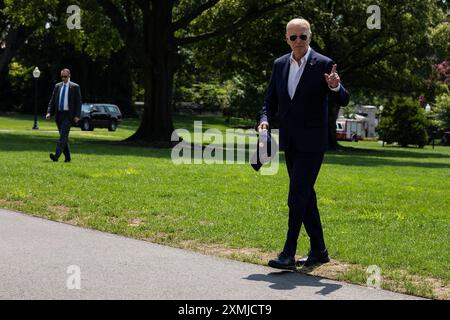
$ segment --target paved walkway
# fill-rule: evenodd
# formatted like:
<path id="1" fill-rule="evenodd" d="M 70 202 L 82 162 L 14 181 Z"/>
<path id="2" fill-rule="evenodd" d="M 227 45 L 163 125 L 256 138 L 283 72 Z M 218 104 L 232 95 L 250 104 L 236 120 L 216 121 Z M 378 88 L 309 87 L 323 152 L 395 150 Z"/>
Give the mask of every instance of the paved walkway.
<path id="1" fill-rule="evenodd" d="M 29 216 L 23 214 L 0 209 L 0 299 L 195 299 L 234 299 L 238 300 L 275 299 L 417 299 L 410 296 L 327 280 L 292 272 L 278 272 L 272 268 L 209 256 L 68 225 Z M 81 276 L 79 283 L 76 278 L 79 271 Z"/>

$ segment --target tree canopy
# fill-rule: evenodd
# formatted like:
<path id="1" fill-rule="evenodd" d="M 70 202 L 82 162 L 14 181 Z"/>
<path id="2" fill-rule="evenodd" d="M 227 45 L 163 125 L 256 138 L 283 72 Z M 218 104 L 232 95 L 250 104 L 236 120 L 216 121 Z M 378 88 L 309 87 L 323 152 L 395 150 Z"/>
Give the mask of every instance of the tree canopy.
<path id="1" fill-rule="evenodd" d="M 173 93 L 182 86 L 206 83 L 229 88 L 230 98 L 237 107 L 235 111 L 242 111 L 241 105 L 249 110 L 240 113 L 250 117 L 259 109 L 274 58 L 288 51 L 284 36 L 286 22 L 295 17 L 304 17 L 312 23 L 312 48 L 336 60 L 341 77 L 356 99 L 364 100 L 401 95 L 416 97 L 424 93 L 430 101 L 443 92 L 436 91 L 432 66 L 449 58 L 449 43 L 448 2 L 444 0 L 408 0 L 397 2 L 382 0 L 376 2 L 381 11 L 380 29 L 367 28 L 367 7 L 373 3 L 368 0 L 325 1 L 311 0 L 84 0 L 0 0 L 0 94 L 7 92 L 9 68 L 14 58 L 22 52 L 24 65 L 31 68 L 30 51 L 22 50 L 24 46 L 34 48 L 36 57 L 47 48 L 70 48 L 66 53 L 111 65 L 108 59 L 117 54 L 131 75 L 125 79 L 143 88 L 145 105 L 139 130 L 128 140 L 162 146 L 168 146 L 173 129 L 172 116 Z M 78 5 L 81 10 L 81 29 L 69 30 L 66 26 L 68 5 Z M 50 66 L 55 61 L 47 61 Z M 202 90 L 207 87 L 196 86 Z"/>

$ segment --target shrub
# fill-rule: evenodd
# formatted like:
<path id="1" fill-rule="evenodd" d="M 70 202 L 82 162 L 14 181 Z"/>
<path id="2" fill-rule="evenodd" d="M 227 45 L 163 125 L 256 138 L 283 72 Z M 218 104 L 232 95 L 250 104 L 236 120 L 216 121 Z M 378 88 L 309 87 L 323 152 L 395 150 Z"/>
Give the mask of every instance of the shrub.
<path id="1" fill-rule="evenodd" d="M 229 96 L 230 106 L 227 115 L 246 119 L 259 120 L 258 116 L 261 110 L 267 84 L 258 84 L 255 80 L 250 77 L 239 76 L 235 76 L 231 81 L 228 94 Z"/>
<path id="2" fill-rule="evenodd" d="M 420 107 L 419 103 L 409 98 L 401 97 L 395 97 L 392 101 L 386 104 L 381 115 L 380 124 L 378 130 L 381 141 L 382 140 L 389 144 L 396 142 L 403 147 L 410 145 L 416 145 L 421 148 L 427 143 L 427 135 L 426 131 L 427 125 L 427 121 L 424 110 Z"/>
<path id="3" fill-rule="evenodd" d="M 434 108 L 433 107 L 433 112 L 437 121 L 437 126 L 441 129 L 445 131 L 450 130 L 450 94 L 448 93 L 444 93 L 436 98 L 436 102 Z"/>
<path id="4" fill-rule="evenodd" d="M 189 102 L 194 103 L 200 106 L 203 110 L 217 111 L 222 110 L 228 107 L 228 95 L 226 86 L 222 84 L 196 83 L 189 87 L 182 87 L 178 88 L 175 98 L 178 102 Z"/>

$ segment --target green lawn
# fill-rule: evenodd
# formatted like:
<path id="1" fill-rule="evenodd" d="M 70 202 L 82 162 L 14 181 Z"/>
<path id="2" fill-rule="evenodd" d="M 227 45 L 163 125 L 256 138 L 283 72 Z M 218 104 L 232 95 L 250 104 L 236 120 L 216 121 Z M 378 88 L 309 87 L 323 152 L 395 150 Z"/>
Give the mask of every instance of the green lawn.
<path id="1" fill-rule="evenodd" d="M 282 248 L 287 228 L 287 204 L 288 178 L 281 154 L 281 168 L 276 176 L 263 176 L 253 171 L 248 164 L 224 165 L 173 165 L 170 150 L 130 147 L 107 142 L 121 140 L 132 134 L 139 122 L 135 120 L 127 120 L 115 133 L 100 128 L 91 133 L 74 129 L 70 136 L 73 163 L 51 162 L 47 155 L 54 150 L 57 132 L 43 132 L 56 129 L 54 122 L 39 119 L 40 131 L 32 131 L 33 116 L 0 116 L 0 207 L 9 208 L 52 219 L 174 246 L 210 249 L 211 253 L 231 252 L 236 259 L 262 263 L 261 257 L 275 254 Z M 333 259 L 356 267 L 339 274 L 335 278 L 364 284 L 366 280 L 365 268 L 370 265 L 378 265 L 386 279 L 385 288 L 431 297 L 448 298 L 450 276 L 450 148 L 442 147 L 418 149 L 412 148 L 383 147 L 377 142 L 342 143 L 354 147 L 344 151 L 327 154 L 316 186 L 327 245 Z M 204 129 L 217 128 L 223 131 L 228 127 L 221 118 L 203 117 Z M 176 127 L 192 129 L 194 118 L 177 116 L 175 120 Z M 302 228 L 298 251 L 299 256 L 308 251 L 308 241 Z M 429 279 L 439 282 L 438 289 L 429 283 Z M 232 125 L 243 124 L 233 120 Z M 246 251 L 254 255 L 243 255 Z"/>

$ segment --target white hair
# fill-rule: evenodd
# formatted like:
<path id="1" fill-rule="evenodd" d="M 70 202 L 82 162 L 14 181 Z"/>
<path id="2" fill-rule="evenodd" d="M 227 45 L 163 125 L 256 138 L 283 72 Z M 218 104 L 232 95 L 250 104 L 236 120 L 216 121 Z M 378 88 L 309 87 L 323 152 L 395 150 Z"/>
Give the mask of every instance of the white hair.
<path id="1" fill-rule="evenodd" d="M 307 30 L 308 34 L 311 34 L 311 29 L 310 24 L 306 19 L 300 18 L 296 18 L 289 21 L 286 26 L 286 34 L 288 31 L 289 26 L 294 24 L 299 25 L 301 25 L 307 27 Z"/>

